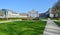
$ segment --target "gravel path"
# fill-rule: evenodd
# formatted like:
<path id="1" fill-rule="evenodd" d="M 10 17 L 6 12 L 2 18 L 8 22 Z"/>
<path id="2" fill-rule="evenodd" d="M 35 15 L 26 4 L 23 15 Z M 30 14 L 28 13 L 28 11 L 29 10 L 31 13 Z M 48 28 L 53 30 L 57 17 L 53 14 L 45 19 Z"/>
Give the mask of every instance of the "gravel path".
<path id="1" fill-rule="evenodd" d="M 60 35 L 60 27 L 53 22 L 53 21 L 48 18 L 47 23 L 45 28 L 44 33 L 43 35 Z"/>

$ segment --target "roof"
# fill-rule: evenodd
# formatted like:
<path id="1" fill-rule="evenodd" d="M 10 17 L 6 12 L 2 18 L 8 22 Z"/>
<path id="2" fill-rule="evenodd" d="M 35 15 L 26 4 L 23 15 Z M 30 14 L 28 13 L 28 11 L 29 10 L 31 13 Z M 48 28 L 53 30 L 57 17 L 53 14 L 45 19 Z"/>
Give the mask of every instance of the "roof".
<path id="1" fill-rule="evenodd" d="M 38 11 L 37 11 L 33 9 L 34 10 L 27 12 L 33 14 L 38 13 Z"/>

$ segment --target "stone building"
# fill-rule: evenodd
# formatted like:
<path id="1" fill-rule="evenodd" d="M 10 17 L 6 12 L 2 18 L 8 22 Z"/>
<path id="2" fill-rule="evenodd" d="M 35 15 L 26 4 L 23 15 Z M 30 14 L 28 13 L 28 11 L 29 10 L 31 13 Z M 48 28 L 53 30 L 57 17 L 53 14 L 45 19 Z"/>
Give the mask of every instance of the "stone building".
<path id="1" fill-rule="evenodd" d="M 33 8 L 33 10 L 28 12 L 29 17 L 33 19 L 35 18 L 35 19 L 39 18 L 39 14 L 37 10 L 36 12 Z"/>
<path id="2" fill-rule="evenodd" d="M 20 15 L 16 13 L 11 10 L 5 9 L 1 9 L 0 12 L 0 19 L 1 17 L 4 18 L 11 18 L 18 17 Z"/>

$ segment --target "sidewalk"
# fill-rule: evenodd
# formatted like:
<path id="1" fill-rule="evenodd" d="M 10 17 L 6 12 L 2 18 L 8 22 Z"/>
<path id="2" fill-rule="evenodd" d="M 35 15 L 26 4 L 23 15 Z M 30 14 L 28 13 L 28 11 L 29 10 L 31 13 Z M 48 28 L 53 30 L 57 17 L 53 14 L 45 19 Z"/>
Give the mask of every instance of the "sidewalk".
<path id="1" fill-rule="evenodd" d="M 44 32 L 44 34 L 42 35 L 60 35 L 60 27 L 53 22 L 52 20 L 48 19 Z"/>

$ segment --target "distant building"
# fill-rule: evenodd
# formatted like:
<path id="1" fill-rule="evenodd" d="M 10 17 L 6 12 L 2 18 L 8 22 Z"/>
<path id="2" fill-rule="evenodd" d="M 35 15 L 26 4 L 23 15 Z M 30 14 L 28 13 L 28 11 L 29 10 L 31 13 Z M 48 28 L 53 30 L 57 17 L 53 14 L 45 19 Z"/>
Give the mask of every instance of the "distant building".
<path id="1" fill-rule="evenodd" d="M 17 18 L 15 17 L 20 18 L 28 18 L 30 16 L 26 13 L 22 13 L 18 14 L 18 13 L 11 11 L 13 10 L 5 9 L 1 9 L 0 12 L 0 18 Z"/>
<path id="2" fill-rule="evenodd" d="M 29 16 L 30 17 L 34 18 L 39 17 L 39 14 L 37 10 L 36 12 L 33 8 L 33 10 L 28 12 Z"/>
<path id="3" fill-rule="evenodd" d="M 28 14 L 26 13 L 21 13 L 19 14 L 20 18 L 28 18 Z"/>
<path id="4" fill-rule="evenodd" d="M 28 12 L 29 13 L 19 13 L 21 14 L 16 13 L 11 10 L 7 9 L 1 9 L 0 12 L 0 18 L 17 18 L 15 17 L 20 18 L 31 19 L 38 19 L 39 18 L 39 14 L 37 10 L 36 12 L 33 8 L 33 10 Z"/>
<path id="5" fill-rule="evenodd" d="M 59 2 L 55 3 L 55 5 L 51 8 L 50 9 L 50 17 L 59 18 L 60 18 L 60 0 L 57 1 Z"/>
<path id="6" fill-rule="evenodd" d="M 50 8 L 50 12 L 49 10 L 50 14 L 50 17 L 54 17 L 53 11 L 55 10 Z"/>
<path id="7" fill-rule="evenodd" d="M 50 10 L 50 17 L 59 18 L 60 18 L 60 14 L 59 10 L 56 10 L 52 8 Z"/>
<path id="8" fill-rule="evenodd" d="M 3 18 L 7 18 L 5 17 L 10 18 L 18 17 L 20 15 L 16 13 L 11 10 L 5 9 L 1 9 L 0 12 L 0 17 L 1 15 L 0 19 L 2 17 Z"/>
<path id="9" fill-rule="evenodd" d="M 1 10 L 0 11 L 0 16 L 4 15 L 3 14 Z"/>

